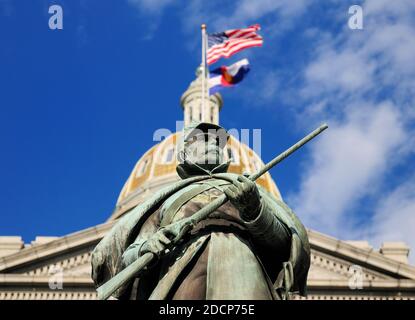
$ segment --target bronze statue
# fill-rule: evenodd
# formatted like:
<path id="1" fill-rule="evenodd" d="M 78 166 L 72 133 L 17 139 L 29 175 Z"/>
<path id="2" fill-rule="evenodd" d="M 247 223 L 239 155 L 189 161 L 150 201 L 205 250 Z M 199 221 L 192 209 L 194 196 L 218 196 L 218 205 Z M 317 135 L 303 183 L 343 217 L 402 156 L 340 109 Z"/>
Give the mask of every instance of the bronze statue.
<path id="1" fill-rule="evenodd" d="M 306 295 L 306 280 L 310 262 L 310 251 L 306 230 L 296 216 L 285 203 L 277 199 L 253 181 L 246 176 L 227 173 L 229 163 L 223 161 L 223 149 L 229 135 L 219 126 L 208 123 L 198 123 L 184 129 L 184 149 L 179 153 L 181 162 L 177 167 L 177 171 L 182 180 L 163 189 L 122 217 L 113 228 L 96 247 L 92 256 L 92 276 L 97 287 L 110 282 L 112 296 L 119 299 L 257 299 L 267 300 L 287 299 L 290 292 L 297 292 L 302 295 Z M 307 137 L 276 158 L 261 174 L 283 159 L 326 128 L 325 127 L 311 137 Z M 184 228 L 182 223 L 196 216 L 207 208 L 212 209 L 206 219 L 195 219 Z M 141 272 L 133 271 L 120 282 L 117 278 L 138 262 Z M 140 258 L 145 261 L 140 265 Z M 218 205 L 212 208 L 213 202 Z"/>

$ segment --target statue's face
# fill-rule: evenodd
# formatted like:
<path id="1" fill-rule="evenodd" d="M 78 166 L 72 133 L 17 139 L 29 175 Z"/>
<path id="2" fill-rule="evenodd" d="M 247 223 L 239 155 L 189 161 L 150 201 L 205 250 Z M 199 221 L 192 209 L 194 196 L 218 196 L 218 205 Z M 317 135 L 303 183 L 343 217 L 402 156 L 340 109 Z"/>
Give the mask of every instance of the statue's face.
<path id="1" fill-rule="evenodd" d="M 201 166 L 201 167 L 205 169 L 210 170 L 222 163 L 223 157 L 223 150 L 219 146 L 219 140 L 218 136 L 213 134 L 207 133 L 200 133 L 193 136 L 190 141 L 187 142 L 185 147 L 186 159 Z"/>

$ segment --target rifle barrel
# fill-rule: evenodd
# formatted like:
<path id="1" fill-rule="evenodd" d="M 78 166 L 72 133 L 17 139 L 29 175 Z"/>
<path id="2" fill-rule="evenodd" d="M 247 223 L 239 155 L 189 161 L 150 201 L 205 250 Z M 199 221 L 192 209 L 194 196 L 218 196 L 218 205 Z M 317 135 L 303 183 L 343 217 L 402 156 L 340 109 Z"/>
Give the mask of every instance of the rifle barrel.
<path id="1" fill-rule="evenodd" d="M 131 279 L 136 276 L 138 272 L 145 268 L 154 258 L 154 254 L 150 252 L 147 252 L 128 266 L 121 271 L 97 289 L 98 299 L 103 300 L 107 299 L 119 288 L 125 284 Z"/>
<path id="2" fill-rule="evenodd" d="M 258 178 L 268 171 L 277 164 L 283 160 L 315 137 L 328 128 L 328 124 L 323 124 L 318 128 L 316 129 L 305 137 L 289 148 L 283 152 L 275 158 L 269 162 L 262 168 L 256 173 L 249 176 L 249 180 L 250 179 L 254 181 L 258 179 Z"/>

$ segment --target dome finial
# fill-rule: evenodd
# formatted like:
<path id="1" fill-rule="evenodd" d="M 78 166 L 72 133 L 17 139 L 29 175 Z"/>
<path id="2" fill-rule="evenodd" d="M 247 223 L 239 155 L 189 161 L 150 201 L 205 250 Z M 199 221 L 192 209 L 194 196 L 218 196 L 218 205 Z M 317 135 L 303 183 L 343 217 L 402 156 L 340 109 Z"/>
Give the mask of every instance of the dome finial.
<path id="1" fill-rule="evenodd" d="M 201 64 L 200 66 L 197 67 L 195 72 L 195 76 L 198 78 L 202 73 L 203 68 Z"/>

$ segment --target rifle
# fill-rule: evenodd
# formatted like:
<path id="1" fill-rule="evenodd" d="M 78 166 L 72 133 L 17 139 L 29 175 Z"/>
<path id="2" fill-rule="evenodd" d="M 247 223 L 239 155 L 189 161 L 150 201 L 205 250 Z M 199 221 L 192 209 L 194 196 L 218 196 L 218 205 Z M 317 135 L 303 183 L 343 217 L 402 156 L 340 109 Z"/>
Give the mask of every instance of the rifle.
<path id="1" fill-rule="evenodd" d="M 147 252 L 117 274 L 97 289 L 98 297 L 99 299 L 104 300 L 108 299 L 116 290 L 136 276 L 143 270 L 156 258 L 155 254 L 151 252 Z M 168 247 L 176 245 L 188 231 L 192 229 L 196 224 L 205 219 L 213 212 L 223 205 L 228 200 L 226 194 L 222 194 L 221 196 L 207 205 L 191 216 L 169 225 L 163 228 L 168 228 L 172 234 L 176 235 L 172 240 Z M 256 180 L 273 167 L 318 135 L 323 131 L 328 128 L 327 124 L 323 124 L 292 146 L 280 154 L 268 163 L 256 173 L 252 174 L 248 178 L 253 181 Z"/>

